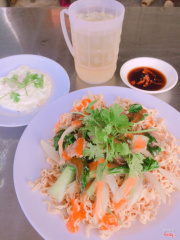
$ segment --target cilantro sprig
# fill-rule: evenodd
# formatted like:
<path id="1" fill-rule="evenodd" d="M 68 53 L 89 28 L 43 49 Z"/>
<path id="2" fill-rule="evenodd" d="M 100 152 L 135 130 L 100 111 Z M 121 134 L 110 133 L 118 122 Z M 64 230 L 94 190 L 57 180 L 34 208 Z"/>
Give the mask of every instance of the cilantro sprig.
<path id="1" fill-rule="evenodd" d="M 8 77 L 3 78 L 3 83 L 8 85 L 13 90 L 0 97 L 0 99 L 1 99 L 9 95 L 11 100 L 12 99 L 15 102 L 19 102 L 21 98 L 20 94 L 18 93 L 17 92 L 22 89 L 24 89 L 26 93 L 26 96 L 28 96 L 27 86 L 28 86 L 31 84 L 33 84 L 35 88 L 43 88 L 44 86 L 44 75 L 41 75 L 39 78 L 38 74 L 33 74 L 29 72 L 27 72 L 25 77 L 21 83 L 18 79 L 18 75 L 16 74 L 11 77 L 13 78 L 6 78 Z"/>
<path id="2" fill-rule="evenodd" d="M 96 172 L 96 177 L 99 182 L 103 177 L 104 173 L 107 169 L 107 164 L 112 161 L 120 155 L 126 162 L 129 168 L 129 175 L 134 178 L 137 174 L 141 175 L 142 173 L 144 160 L 145 158 L 143 154 L 139 153 L 136 154 L 132 152 L 128 144 L 125 139 L 124 134 L 133 133 L 144 133 L 156 130 L 157 129 L 150 129 L 135 131 L 133 129 L 134 123 L 130 122 L 126 114 L 123 115 L 124 109 L 117 104 L 115 104 L 108 108 L 95 109 L 91 106 L 97 101 L 95 100 L 88 105 L 83 113 L 77 112 L 73 112 L 75 113 L 83 115 L 82 121 L 84 126 L 80 130 L 86 138 L 91 139 L 88 143 L 86 147 L 83 152 L 84 157 L 88 157 L 90 159 L 94 159 L 94 161 L 98 161 L 101 157 L 105 160 L 104 163 L 99 163 Z M 134 111 L 139 110 L 140 106 L 134 105 Z"/>
<path id="3" fill-rule="evenodd" d="M 155 169 L 159 168 L 159 165 L 157 161 L 149 157 L 148 157 L 144 159 L 143 162 L 142 167 L 143 165 L 142 172 L 148 171 L 151 171 Z M 129 169 L 128 165 L 122 165 L 122 166 L 111 168 L 110 167 L 107 171 L 108 174 L 122 174 L 129 173 Z"/>

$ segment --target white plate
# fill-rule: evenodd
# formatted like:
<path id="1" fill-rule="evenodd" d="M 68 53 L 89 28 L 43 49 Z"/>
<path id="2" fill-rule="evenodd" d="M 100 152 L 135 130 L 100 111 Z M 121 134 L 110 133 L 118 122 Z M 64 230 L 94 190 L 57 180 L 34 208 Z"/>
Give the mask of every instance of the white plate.
<path id="1" fill-rule="evenodd" d="M 42 56 L 34 55 L 16 55 L 0 59 L 0 77 L 6 76 L 9 72 L 17 68 L 22 65 L 26 65 L 32 68 L 40 70 L 46 73 L 51 78 L 53 86 L 52 94 L 45 104 L 38 108 L 37 108 L 30 112 L 20 112 L 9 110 L 0 106 L 0 126 L 11 127 L 27 125 L 36 114 L 44 107 L 59 97 L 69 92 L 70 87 L 70 83 L 69 78 L 65 70 L 56 62 L 48 58 Z"/>
<path id="2" fill-rule="evenodd" d="M 81 99 L 83 95 L 87 94 L 87 89 L 82 89 L 63 96 L 45 108 L 33 119 L 24 132 L 19 142 L 15 156 L 13 174 L 14 172 L 14 183 L 17 196 L 22 209 L 28 220 L 44 239 L 49 240 L 69 239 L 74 240 L 85 240 L 85 229 L 82 223 L 79 232 L 76 234 L 69 233 L 61 217 L 61 216 L 49 213 L 47 209 L 47 204 L 42 201 L 47 198 L 38 191 L 32 193 L 31 188 L 28 184 L 28 180 L 35 181 L 40 175 L 40 171 L 44 168 L 48 168 L 45 155 L 40 145 L 40 140 L 42 139 L 47 140 L 53 137 L 53 131 L 54 126 L 58 121 L 61 114 L 71 110 L 73 102 L 78 99 Z M 141 240 L 164 239 L 163 232 L 164 229 L 174 229 L 179 239 L 180 234 L 179 222 L 180 210 L 180 194 L 175 192 L 172 196 L 172 206 L 163 205 L 159 208 L 156 220 L 149 222 L 145 226 L 137 221 L 133 223 L 131 228 L 123 229 L 119 232 L 114 234 L 110 239 L 117 240 Z M 180 113 L 169 105 L 151 95 L 139 92 L 141 93 L 137 94 L 137 91 L 131 89 L 118 87 L 105 86 L 103 87 L 94 87 L 90 89 L 93 94 L 98 94 L 103 93 L 105 99 L 108 104 L 113 103 L 117 95 L 123 98 L 129 98 L 136 102 L 140 102 L 149 108 L 155 108 L 158 106 L 160 116 L 165 118 L 168 129 L 178 138 L 180 139 L 180 130 L 179 126 L 180 118 Z M 90 239 L 97 240 L 99 239 L 97 232 L 92 230 L 90 233 Z"/>
<path id="3" fill-rule="evenodd" d="M 140 58 L 135 58 L 130 60 L 123 64 L 120 70 L 120 74 L 121 78 L 125 84 L 131 88 L 144 92 L 152 94 L 161 93 L 169 90 L 173 88 L 177 83 L 178 79 L 178 75 L 176 71 L 171 65 L 166 62 L 159 59 L 147 57 L 138 57 Z M 138 67 L 150 67 L 158 70 L 164 74 L 167 80 L 167 82 L 165 86 L 162 89 L 154 91 L 142 90 L 135 87 L 131 85 L 128 81 L 127 76 L 130 71 L 135 68 L 137 68 Z"/>

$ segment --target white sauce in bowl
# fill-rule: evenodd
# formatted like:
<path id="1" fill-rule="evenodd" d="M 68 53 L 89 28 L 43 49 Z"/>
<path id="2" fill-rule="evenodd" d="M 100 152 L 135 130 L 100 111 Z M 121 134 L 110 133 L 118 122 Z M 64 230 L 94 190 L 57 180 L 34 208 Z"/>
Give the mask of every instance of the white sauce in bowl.
<path id="1" fill-rule="evenodd" d="M 45 103 L 50 96 L 52 91 L 52 84 L 51 80 L 48 75 L 41 71 L 40 70 L 32 69 L 27 66 L 23 65 L 21 66 L 15 70 L 11 71 L 7 76 L 3 77 L 0 78 L 0 105 L 5 108 L 16 111 L 30 111 L 40 106 Z M 4 78 L 8 78 L 12 79 L 13 75 L 18 75 L 18 81 L 22 83 L 26 76 L 27 72 L 29 72 L 32 74 L 38 74 L 38 77 L 44 76 L 43 79 L 44 81 L 43 88 L 36 88 L 33 83 L 26 86 L 27 94 L 27 96 L 24 88 L 20 89 L 19 90 L 16 83 L 14 84 L 14 88 L 10 87 L 8 83 L 4 82 Z M 20 96 L 19 95 L 20 100 L 18 102 L 14 102 L 13 99 L 10 98 L 10 94 L 2 98 L 1 97 L 12 91 L 14 91 L 14 92 L 19 94 Z M 18 91 L 14 90 L 18 89 Z"/>

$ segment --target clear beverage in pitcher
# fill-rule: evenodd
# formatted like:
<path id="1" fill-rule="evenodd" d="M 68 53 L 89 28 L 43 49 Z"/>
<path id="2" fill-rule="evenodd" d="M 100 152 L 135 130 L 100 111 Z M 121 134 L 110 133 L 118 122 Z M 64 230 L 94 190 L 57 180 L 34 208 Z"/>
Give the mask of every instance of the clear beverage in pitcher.
<path id="1" fill-rule="evenodd" d="M 84 32 L 79 30 L 72 29 L 72 37 L 74 53 L 75 67 L 78 74 L 80 78 L 84 81 L 88 83 L 94 84 L 103 83 L 109 80 L 113 75 L 116 69 L 117 60 L 119 49 L 120 37 L 121 33 L 121 29 L 113 28 L 113 25 L 112 28 L 108 30 L 104 31 L 88 31 Z M 105 21 L 114 19 L 116 16 L 111 13 L 97 12 L 90 12 L 86 13 L 82 13 L 75 16 L 82 20 L 94 22 Z"/>

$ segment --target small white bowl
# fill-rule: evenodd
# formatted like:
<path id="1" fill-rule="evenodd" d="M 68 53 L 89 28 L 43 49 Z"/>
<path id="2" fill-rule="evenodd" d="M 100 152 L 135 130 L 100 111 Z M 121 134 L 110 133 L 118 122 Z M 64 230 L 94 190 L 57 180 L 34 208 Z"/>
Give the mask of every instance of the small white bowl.
<path id="1" fill-rule="evenodd" d="M 138 57 L 140 58 L 135 58 L 130 60 L 123 64 L 120 70 L 120 74 L 121 78 L 125 84 L 131 88 L 148 93 L 152 94 L 161 93 L 169 90 L 173 88 L 177 83 L 178 79 L 178 75 L 176 71 L 171 65 L 166 62 L 159 59 L 147 57 Z M 167 82 L 166 84 L 162 89 L 154 91 L 144 90 L 140 89 L 135 87 L 130 84 L 127 78 L 129 72 L 138 67 L 148 67 L 153 68 L 163 73 L 165 76 L 167 80 Z"/>

